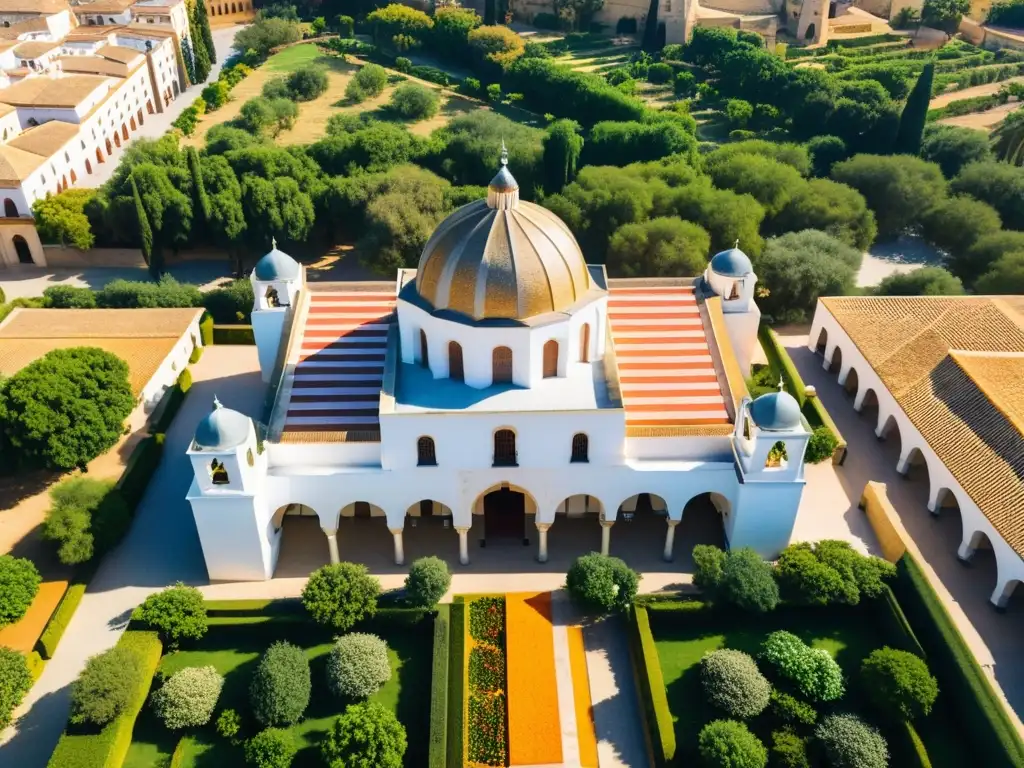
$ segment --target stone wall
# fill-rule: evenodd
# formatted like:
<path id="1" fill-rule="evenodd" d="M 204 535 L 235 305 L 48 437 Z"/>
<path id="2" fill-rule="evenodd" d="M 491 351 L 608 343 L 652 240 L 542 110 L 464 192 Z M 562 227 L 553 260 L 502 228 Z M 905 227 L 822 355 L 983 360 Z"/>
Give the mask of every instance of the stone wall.
<path id="1" fill-rule="evenodd" d="M 907 548 L 905 541 L 906 532 L 898 518 L 897 514 L 887 496 L 885 483 L 867 482 L 858 507 L 866 514 L 881 547 L 883 557 L 890 562 L 895 563 L 903 556 Z"/>
<path id="2" fill-rule="evenodd" d="M 95 248 L 83 251 L 73 247 L 63 247 L 59 245 L 43 245 L 47 266 L 57 268 L 119 267 L 117 268 L 140 267 L 145 268 L 146 264 L 142 256 L 141 250 L 134 248 Z"/>

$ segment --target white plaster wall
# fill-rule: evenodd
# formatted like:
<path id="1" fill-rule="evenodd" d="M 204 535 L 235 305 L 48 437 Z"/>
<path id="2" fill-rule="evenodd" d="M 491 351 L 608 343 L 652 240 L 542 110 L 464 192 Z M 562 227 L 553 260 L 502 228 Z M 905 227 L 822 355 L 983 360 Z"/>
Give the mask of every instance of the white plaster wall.
<path id="1" fill-rule="evenodd" d="M 268 382 L 275 366 L 280 345 L 288 342 L 283 337 L 283 329 L 288 313 L 292 311 L 290 307 L 262 309 L 252 312 L 251 317 L 254 336 L 256 342 L 262 381 Z"/>
<path id="2" fill-rule="evenodd" d="M 153 376 L 143 389 L 140 395 L 140 401 L 147 413 L 151 412 L 157 405 L 163 397 L 167 389 L 175 385 L 177 378 L 183 370 L 187 368 L 192 351 L 197 346 L 202 346 L 201 336 L 199 326 L 200 312 L 176 343 L 174 347 L 165 358 Z"/>
<path id="3" fill-rule="evenodd" d="M 295 443 L 267 443 L 271 468 L 285 474 L 289 468 L 307 469 L 312 468 L 322 468 L 324 472 L 339 469 L 364 468 L 381 468 L 381 442 L 350 442 L 348 443 L 313 444 Z"/>
<path id="4" fill-rule="evenodd" d="M 723 517 L 727 541 L 731 548 L 751 547 L 765 559 L 774 559 L 789 544 L 803 490 L 804 482 L 783 483 L 743 483 L 738 485 L 738 493 L 732 510 Z"/>
<path id="5" fill-rule="evenodd" d="M 625 439 L 625 457 L 630 460 L 715 460 L 726 461 L 731 460 L 732 454 L 731 436 L 719 437 L 634 437 Z"/>
<path id="6" fill-rule="evenodd" d="M 210 581 L 237 581 L 264 580 L 272 577 L 279 549 L 280 531 L 275 531 L 258 498 L 250 495 L 237 495 L 229 497 L 212 497 L 202 496 L 194 483 L 188 495 L 203 551 Z"/>
<path id="7" fill-rule="evenodd" d="M 0 118 L 0 141 L 6 142 L 20 134 L 22 130 L 21 123 L 16 110 Z"/>

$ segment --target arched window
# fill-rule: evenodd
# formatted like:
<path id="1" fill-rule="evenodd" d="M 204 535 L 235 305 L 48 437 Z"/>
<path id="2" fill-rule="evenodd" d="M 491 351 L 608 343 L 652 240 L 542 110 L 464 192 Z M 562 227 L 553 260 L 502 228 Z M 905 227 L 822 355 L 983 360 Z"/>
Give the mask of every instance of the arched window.
<path id="1" fill-rule="evenodd" d="M 733 281 L 728 300 L 734 300 L 740 298 L 739 281 Z"/>
<path id="2" fill-rule="evenodd" d="M 211 480 L 213 484 L 230 484 L 228 473 L 223 463 L 214 458 L 210 467 Z"/>
<path id="3" fill-rule="evenodd" d="M 493 383 L 511 383 L 513 378 L 513 357 L 511 349 L 505 346 L 495 347 L 492 353 L 492 379 Z"/>
<path id="4" fill-rule="evenodd" d="M 278 290 L 269 285 L 265 294 L 266 301 L 268 306 L 274 308 L 280 307 L 280 300 Z"/>
<path id="5" fill-rule="evenodd" d="M 557 341 L 552 339 L 545 343 L 543 349 L 543 378 L 557 377 L 558 371 L 558 358 L 559 346 Z"/>
<path id="6" fill-rule="evenodd" d="M 420 362 L 423 367 L 429 368 L 429 356 L 427 338 L 425 331 L 421 328 L 419 333 L 420 341 Z"/>
<path id="7" fill-rule="evenodd" d="M 571 457 L 570 461 L 573 463 L 587 463 L 589 460 L 588 456 L 589 446 L 589 439 L 587 435 L 583 433 L 577 433 L 572 437 L 571 452 Z"/>
<path id="8" fill-rule="evenodd" d="M 506 429 L 499 429 L 494 434 L 494 447 L 493 466 L 517 466 L 516 436 L 512 430 Z"/>
<path id="9" fill-rule="evenodd" d="M 448 346 L 449 368 L 449 378 L 459 381 L 464 381 L 464 375 L 463 354 L 461 345 L 455 341 L 451 341 Z"/>
<path id="10" fill-rule="evenodd" d="M 434 440 L 428 436 L 422 436 L 417 440 L 418 466 L 437 466 L 435 445 Z"/>
<path id="11" fill-rule="evenodd" d="M 10 198 L 4 198 L 4 213 L 5 217 L 18 217 L 19 213 L 18 209 L 14 201 Z"/>
<path id="12" fill-rule="evenodd" d="M 585 323 L 581 326 L 580 335 L 580 362 L 589 362 L 590 334 L 590 328 L 589 324 Z"/>

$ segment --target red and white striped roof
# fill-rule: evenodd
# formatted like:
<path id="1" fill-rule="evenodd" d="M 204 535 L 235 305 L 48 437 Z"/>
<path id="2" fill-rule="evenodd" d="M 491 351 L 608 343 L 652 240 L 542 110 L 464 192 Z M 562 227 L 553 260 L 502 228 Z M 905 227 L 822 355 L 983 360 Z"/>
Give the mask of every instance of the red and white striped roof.
<path id="1" fill-rule="evenodd" d="M 284 432 L 379 430 L 379 406 L 388 331 L 394 320 L 395 297 L 393 292 L 338 291 L 310 293 L 310 304 L 291 381 L 292 389 L 284 425 Z"/>
<path id="2" fill-rule="evenodd" d="M 665 426 L 719 424 L 729 424 L 729 417 L 692 286 L 640 287 L 613 286 L 609 292 L 609 317 L 627 426 Z"/>

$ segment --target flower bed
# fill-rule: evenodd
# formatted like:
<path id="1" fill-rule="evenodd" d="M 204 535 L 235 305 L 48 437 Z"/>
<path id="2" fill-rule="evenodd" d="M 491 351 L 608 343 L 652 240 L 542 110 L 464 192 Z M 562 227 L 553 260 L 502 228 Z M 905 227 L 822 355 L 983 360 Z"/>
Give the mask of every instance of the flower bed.
<path id="1" fill-rule="evenodd" d="M 481 597 L 469 603 L 469 636 L 468 712 L 467 723 L 468 760 L 472 764 L 495 766 L 507 765 L 508 747 L 506 723 L 505 652 L 504 644 L 505 602 L 504 597 Z"/>

